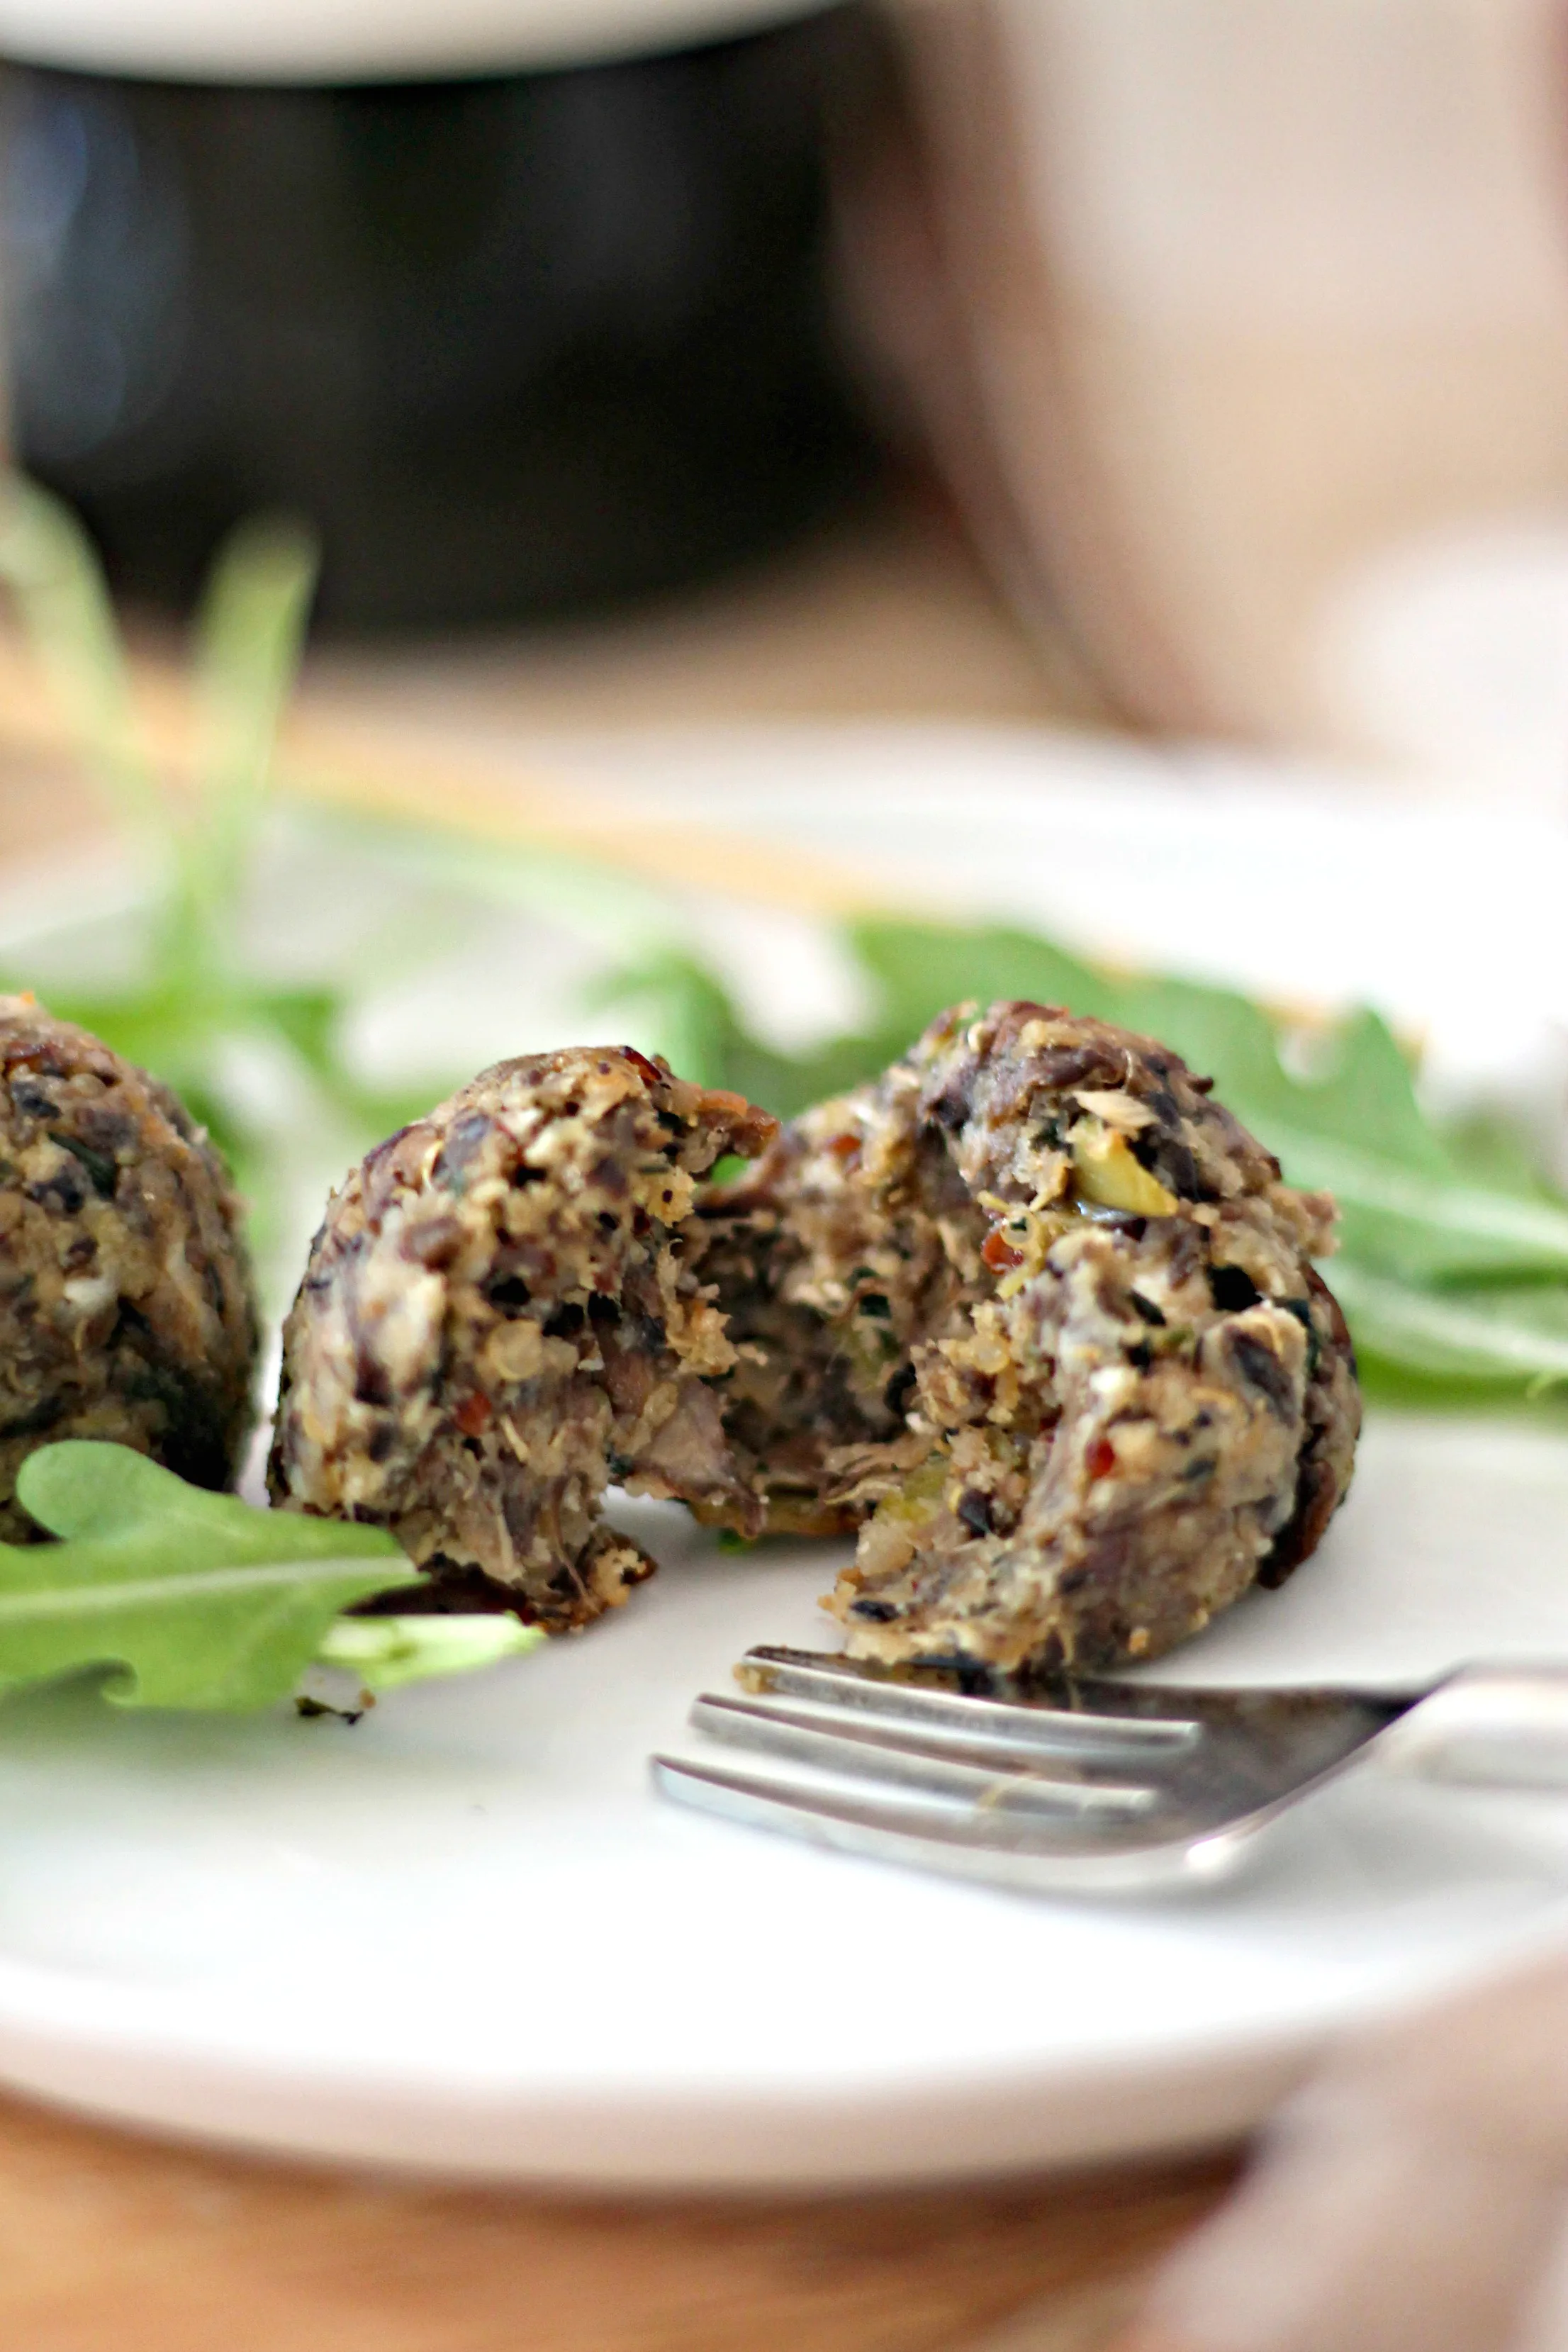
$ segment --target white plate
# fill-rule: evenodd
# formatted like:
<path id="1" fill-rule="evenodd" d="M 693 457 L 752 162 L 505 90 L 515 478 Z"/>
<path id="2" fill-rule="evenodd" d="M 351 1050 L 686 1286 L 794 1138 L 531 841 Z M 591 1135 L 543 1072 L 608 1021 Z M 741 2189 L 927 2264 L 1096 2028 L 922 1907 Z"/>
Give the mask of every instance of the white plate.
<path id="1" fill-rule="evenodd" d="M 668 51 L 811 13 L 820 0 L 383 0 L 372 10 L 360 0 L 271 0 L 264 9 L 222 10 L 195 0 L 0 0 L 0 46 L 7 55 L 37 64 L 196 82 L 332 83 L 548 68 Z"/>
<path id="2" fill-rule="evenodd" d="M 637 1514 L 666 1569 L 611 1622 L 485 1676 L 401 1693 L 360 1725 L 123 1717 L 60 1693 L 0 1709 L 0 2072 L 10 2081 L 104 2113 L 277 2147 L 558 2182 L 673 2186 L 863 2183 L 976 2172 L 1194 2144 L 1253 2122 L 1327 2031 L 1568 1928 L 1568 1803 L 1456 1792 L 1367 1775 L 1323 1796 L 1233 1888 L 1178 1902 L 1100 1907 L 1012 1897 L 826 1854 L 661 1806 L 646 1783 L 647 1751 L 679 1741 L 686 1703 L 755 1640 L 823 1643 L 814 1597 L 831 1580 L 832 1547 L 722 1557 L 678 1510 Z M 1380 1416 L 1369 1430 L 1354 1496 L 1321 1556 L 1280 1595 L 1257 1595 L 1168 1664 L 1172 1676 L 1414 1676 L 1469 1657 L 1568 1657 L 1568 1444 L 1547 1428 Z M 1171 787 L 1139 764 L 1010 742 L 929 757 L 891 818 L 900 856 L 974 902 L 984 879 L 963 841 L 1013 806 L 1006 902 L 1040 904 L 1077 871 L 1079 902 L 1057 914 L 1079 938 L 1094 931 L 1089 845 L 1116 819 L 1127 857 L 1100 854 L 1108 907 L 1145 908 L 1159 952 L 1224 970 L 1223 911 L 1247 910 L 1245 978 L 1294 987 L 1310 982 L 1324 859 L 1279 854 L 1281 784 Z M 729 821 L 826 837 L 889 820 L 890 766 L 872 743 L 816 739 L 813 783 L 791 802 L 775 747 L 725 749 Z M 1364 891 L 1364 858 L 1378 858 L 1376 960 L 1421 955 L 1444 912 L 1388 879 L 1445 873 L 1444 817 L 1331 808 L 1344 892 Z M 1152 840 L 1190 876 L 1225 872 L 1224 908 L 1199 897 L 1187 937 L 1149 878 Z M 672 808 L 713 803 L 695 754 L 665 748 L 647 788 Z M 832 954 L 800 934 L 803 982 L 823 1013 L 833 992 Z M 1507 858 L 1479 830 L 1456 873 L 1470 896 Z M 1341 945 L 1313 992 L 1343 985 L 1352 950 Z M 462 1014 L 458 956 L 442 1019 Z"/>

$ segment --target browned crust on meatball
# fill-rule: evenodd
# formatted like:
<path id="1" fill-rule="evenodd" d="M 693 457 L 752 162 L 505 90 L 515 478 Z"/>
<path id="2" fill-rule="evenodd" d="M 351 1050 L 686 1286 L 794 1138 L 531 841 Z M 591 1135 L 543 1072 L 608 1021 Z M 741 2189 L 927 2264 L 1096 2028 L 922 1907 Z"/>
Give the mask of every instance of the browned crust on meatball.
<path id="1" fill-rule="evenodd" d="M 258 1328 L 237 1201 L 221 1158 L 171 1091 L 74 1024 L 50 1017 L 30 996 L 0 997 L 0 1536 L 16 1542 L 38 1536 L 13 1492 L 22 1460 L 40 1444 L 72 1436 L 129 1444 L 200 1486 L 224 1488 L 237 1473 L 251 1423 Z"/>
<path id="2" fill-rule="evenodd" d="M 741 1350 L 725 1412 L 735 1451 L 775 1527 L 825 1532 L 859 1523 L 858 1553 L 828 1604 L 845 1622 L 851 1654 L 889 1664 L 947 1659 L 1010 1675 L 1095 1668 L 1169 1650 L 1260 1579 L 1276 1583 L 1315 1546 L 1348 1485 L 1360 1417 L 1353 1360 L 1342 1315 L 1309 1261 L 1331 1247 L 1332 1202 L 1284 1185 L 1276 1161 L 1159 1042 L 1048 1006 L 1005 1003 L 945 1014 L 883 1078 L 796 1120 L 742 1185 L 709 1195 L 704 1264 Z"/>
<path id="3" fill-rule="evenodd" d="M 721 1317 L 683 1253 L 697 1181 L 722 1154 L 764 1149 L 777 1124 L 732 1094 L 701 1090 L 627 1047 L 568 1050 L 501 1063 L 374 1151 L 332 1198 L 285 1330 L 283 1376 L 268 1484 L 278 1505 L 388 1526 L 431 1580 L 433 1606 L 509 1608 L 553 1630 L 577 1629 L 622 1599 L 654 1564 L 600 1517 L 607 1484 L 709 1507 L 748 1530 L 762 1525 L 761 1499 L 737 1479 L 713 1385 L 736 1361 Z"/>

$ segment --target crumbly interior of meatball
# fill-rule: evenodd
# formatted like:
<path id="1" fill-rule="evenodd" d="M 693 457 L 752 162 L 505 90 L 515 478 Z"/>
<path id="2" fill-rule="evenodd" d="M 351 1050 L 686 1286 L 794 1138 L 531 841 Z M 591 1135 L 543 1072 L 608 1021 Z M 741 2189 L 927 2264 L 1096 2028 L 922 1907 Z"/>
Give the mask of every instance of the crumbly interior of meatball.
<path id="1" fill-rule="evenodd" d="M 882 1662 L 945 1661 L 1016 1675 L 1153 1657 L 1198 1629 L 1257 1580 L 1278 1581 L 1314 1547 L 1348 1484 L 1360 1417 L 1353 1360 L 1342 1317 L 1309 1260 L 1331 1247 L 1332 1202 L 1282 1184 L 1278 1164 L 1158 1043 L 1052 1008 L 1016 1003 L 945 1015 L 884 1078 L 798 1119 L 745 1180 L 706 1197 L 702 1270 L 727 1313 L 739 1360 L 727 1385 L 726 1423 L 745 1478 L 766 1500 L 771 1527 L 819 1532 L 860 1524 L 858 1550 L 828 1604 L 845 1622 L 851 1654 Z"/>
<path id="2" fill-rule="evenodd" d="M 721 1316 L 684 1254 L 698 1179 L 725 1152 L 756 1153 L 773 1138 L 776 1123 L 732 1094 L 703 1091 L 626 1047 L 568 1051 L 504 1062 L 371 1153 L 331 1201 L 285 1332 L 283 1382 L 268 1484 L 279 1505 L 388 1526 L 431 1580 L 431 1606 L 510 1609 L 552 1629 L 576 1629 L 620 1600 L 654 1563 L 600 1517 L 606 1484 L 709 1506 L 752 1532 L 762 1526 L 761 1498 L 737 1479 L 713 1382 L 737 1360 Z"/>
<path id="3" fill-rule="evenodd" d="M 75 1025 L 51 1018 L 29 997 L 0 997 L 0 1537 L 14 1542 L 38 1537 L 13 1493 L 21 1461 L 40 1444 L 71 1435 L 132 1445 L 201 1486 L 224 1487 L 235 1475 L 251 1423 L 258 1326 L 237 1202 L 218 1155 L 171 1092 Z"/>

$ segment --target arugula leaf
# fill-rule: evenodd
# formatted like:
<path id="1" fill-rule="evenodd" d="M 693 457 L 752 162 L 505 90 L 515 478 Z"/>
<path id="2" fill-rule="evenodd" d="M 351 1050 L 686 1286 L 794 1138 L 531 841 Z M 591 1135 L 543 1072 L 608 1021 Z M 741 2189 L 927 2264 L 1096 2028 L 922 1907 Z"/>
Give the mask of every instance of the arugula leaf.
<path id="1" fill-rule="evenodd" d="M 680 1075 L 728 1087 L 784 1118 L 854 1086 L 907 1047 L 913 1031 L 888 1049 L 882 1037 L 844 1037 L 802 1055 L 790 1055 L 768 1045 L 747 1030 L 726 990 L 710 971 L 684 952 L 666 949 L 615 969 L 592 992 L 589 1002 L 603 1007 L 637 1009 L 643 1047 L 663 1054 Z"/>
<path id="2" fill-rule="evenodd" d="M 114 1669 L 104 1695 L 120 1705 L 247 1712 L 284 1698 L 326 1642 L 341 1610 L 355 1601 L 413 1580 L 415 1571 L 394 1539 L 383 1530 L 252 1507 L 233 1496 L 205 1493 L 128 1448 L 97 1441 L 68 1440 L 40 1448 L 22 1465 L 16 1493 L 29 1515 L 59 1541 L 34 1546 L 0 1545 L 0 1686 L 14 1686 L 96 1666 Z"/>
<path id="3" fill-rule="evenodd" d="M 1427 1289 L 1373 1273 L 1352 1258 L 1342 1255 L 1331 1267 L 1331 1281 L 1363 1356 L 1375 1366 L 1401 1370 L 1440 1383 L 1524 1390 L 1532 1397 L 1545 1396 L 1568 1382 L 1568 1289 L 1561 1286 L 1469 1286 Z"/>
<path id="4" fill-rule="evenodd" d="M 127 662 L 102 573 L 90 542 L 62 501 L 25 478 L 8 476 L 0 484 L 0 578 L 10 588 L 43 669 L 76 727 L 86 768 L 116 814 L 145 838 L 163 845 L 171 811 L 142 740 L 133 709 Z"/>
<path id="5" fill-rule="evenodd" d="M 349 1672 L 372 1695 L 383 1695 L 416 1681 L 479 1669 L 537 1648 L 548 1638 L 541 1627 L 526 1625 L 510 1613 L 342 1617 L 328 1629 L 315 1655 L 320 1665 Z"/>
<path id="6" fill-rule="evenodd" d="M 1415 1281 L 1433 1281 L 1489 1275 L 1568 1276 L 1568 1208 L 1467 1182 L 1457 1172 L 1430 1174 L 1402 1166 L 1331 1136 L 1305 1134 L 1235 1097 L 1232 1104 L 1279 1156 L 1289 1179 L 1299 1185 L 1334 1192 L 1341 1204 L 1342 1247 Z"/>
<path id="7" fill-rule="evenodd" d="M 7 587 L 89 771 L 152 865 L 153 881 L 143 913 L 138 969 L 119 990 L 49 990 L 50 1010 L 86 1027 L 121 1055 L 166 1081 L 212 1135 L 258 1212 L 262 1264 L 280 1232 L 288 1139 L 249 1114 L 233 1085 L 234 1045 L 249 1039 L 280 1049 L 352 1158 L 415 1112 L 358 1082 L 341 1047 L 348 1003 L 335 988 L 278 988 L 246 969 L 237 948 L 274 767 L 278 730 L 297 667 L 315 572 L 314 546 L 298 525 L 266 519 L 242 525 L 217 555 L 196 623 L 195 655 L 199 757 L 186 788 L 161 776 L 142 735 L 123 648 L 93 547 L 70 510 L 50 494 L 17 477 L 0 477 L 0 584 Z M 23 989 L 29 977 L 15 973 L 5 985 Z"/>
<path id="8" fill-rule="evenodd" d="M 970 998 L 984 1003 L 1013 997 L 1070 1006 L 1075 1012 L 1109 1019 L 1121 1019 L 1121 994 L 1114 981 L 1042 938 L 1005 925 L 954 927 L 868 917 L 848 926 L 851 950 L 877 984 L 881 1001 L 879 1031 L 902 1032 L 906 1045 L 940 1010 Z"/>
<path id="9" fill-rule="evenodd" d="M 152 936 L 154 982 L 173 995 L 205 991 L 217 976 L 235 983 L 234 918 L 243 900 L 270 782 L 278 730 L 297 669 L 317 570 L 315 543 L 302 527 L 262 519 L 240 525 L 220 551 L 204 594 L 195 634 L 195 697 L 204 725 L 198 790 L 190 812 L 173 832 L 174 879 Z M 246 991 L 241 981 L 238 993 L 250 996 L 252 1014 L 264 1013 L 267 995 Z"/>

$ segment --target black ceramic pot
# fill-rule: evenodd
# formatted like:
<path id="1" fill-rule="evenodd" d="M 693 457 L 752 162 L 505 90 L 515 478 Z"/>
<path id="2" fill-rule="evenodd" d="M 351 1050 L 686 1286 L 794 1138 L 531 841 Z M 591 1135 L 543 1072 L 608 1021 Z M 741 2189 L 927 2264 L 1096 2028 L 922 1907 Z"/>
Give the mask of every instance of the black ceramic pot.
<path id="1" fill-rule="evenodd" d="M 26 68 L 10 75 L 2 218 L 13 440 L 21 463 L 84 513 L 121 591 L 170 604 L 188 601 L 217 539 L 240 515 L 284 508 L 310 517 L 323 541 L 322 616 L 346 627 L 415 626 L 566 613 L 650 593 L 718 571 L 795 530 L 844 496 L 869 462 L 835 345 L 826 264 L 826 122 L 830 106 L 854 105 L 868 32 L 854 6 L 670 56 L 477 79 L 309 88 L 174 83 Z"/>

